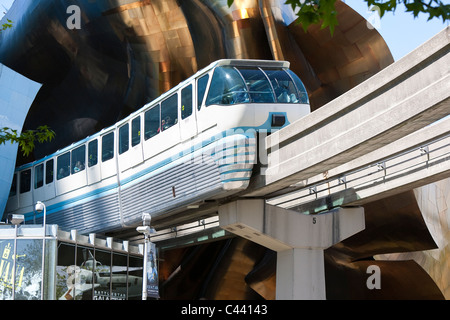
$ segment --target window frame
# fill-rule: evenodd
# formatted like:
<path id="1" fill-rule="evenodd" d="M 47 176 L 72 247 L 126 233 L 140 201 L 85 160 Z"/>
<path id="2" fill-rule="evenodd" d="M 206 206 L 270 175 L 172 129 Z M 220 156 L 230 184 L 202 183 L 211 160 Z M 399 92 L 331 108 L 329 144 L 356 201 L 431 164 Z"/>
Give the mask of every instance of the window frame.
<path id="1" fill-rule="evenodd" d="M 106 134 L 102 136 L 102 148 L 101 153 L 102 159 L 102 163 L 106 162 L 112 159 L 114 159 L 114 149 L 115 135 L 114 131 Z M 112 137 L 112 139 L 108 141 L 104 141 L 109 138 Z"/>
<path id="2" fill-rule="evenodd" d="M 128 151 L 130 147 L 130 126 L 128 122 L 118 128 L 118 154 L 121 155 Z"/>
<path id="3" fill-rule="evenodd" d="M 44 186 L 44 163 L 40 163 L 34 167 L 34 188 L 35 190 L 40 188 Z M 41 172 L 40 175 L 41 175 L 40 177 L 39 186 L 38 183 L 38 169 L 39 167 Z"/>

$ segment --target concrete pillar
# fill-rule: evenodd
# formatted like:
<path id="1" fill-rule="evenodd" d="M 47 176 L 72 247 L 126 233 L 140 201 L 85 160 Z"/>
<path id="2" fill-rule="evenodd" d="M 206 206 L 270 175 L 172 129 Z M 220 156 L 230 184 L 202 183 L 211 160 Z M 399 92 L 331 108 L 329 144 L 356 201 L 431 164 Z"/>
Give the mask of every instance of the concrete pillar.
<path id="1" fill-rule="evenodd" d="M 320 249 L 293 248 L 283 251 L 277 253 L 276 286 L 276 299 L 279 300 L 326 300 L 324 269 L 324 251 Z"/>
<path id="2" fill-rule="evenodd" d="M 324 261 L 324 250 L 337 243 L 364 229 L 364 211 L 363 207 L 351 208 L 336 208 L 330 211 L 318 214 L 308 215 L 266 204 L 263 199 L 252 199 L 250 200 L 238 200 L 219 207 L 219 223 L 222 228 L 237 235 L 244 237 L 277 252 L 276 298 L 285 300 L 298 299 L 326 299 Z"/>

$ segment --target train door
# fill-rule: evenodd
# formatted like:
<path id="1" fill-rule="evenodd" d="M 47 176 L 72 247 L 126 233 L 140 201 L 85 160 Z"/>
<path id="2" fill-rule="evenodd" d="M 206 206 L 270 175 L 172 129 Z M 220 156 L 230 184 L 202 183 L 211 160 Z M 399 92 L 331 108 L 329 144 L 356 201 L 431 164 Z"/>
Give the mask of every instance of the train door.
<path id="1" fill-rule="evenodd" d="M 29 168 L 19 172 L 19 207 L 24 207 L 29 206 L 33 204 L 33 196 L 31 190 L 31 186 L 32 170 L 33 169 Z"/>
<path id="2" fill-rule="evenodd" d="M 126 123 L 119 127 L 118 132 L 118 161 L 120 173 L 137 165 L 143 161 L 143 157 L 141 141 L 141 117 L 137 116 L 129 122 Z"/>
<path id="3" fill-rule="evenodd" d="M 87 162 L 87 174 L 88 184 L 90 185 L 99 182 L 101 179 L 101 172 L 100 165 L 98 160 L 99 146 L 98 139 L 94 139 L 88 143 Z"/>
<path id="4" fill-rule="evenodd" d="M 216 122 L 215 119 L 214 114 L 210 114 L 209 110 L 204 106 L 205 95 L 207 91 L 210 75 L 206 74 L 198 79 L 196 85 L 197 116 L 197 129 L 199 134 L 214 126 Z"/>
<path id="5" fill-rule="evenodd" d="M 180 91 L 180 137 L 182 142 L 189 140 L 197 134 L 197 127 L 196 114 L 194 106 L 194 102 L 193 85 L 189 84 Z"/>
<path id="6" fill-rule="evenodd" d="M 116 165 L 116 161 L 114 161 L 115 155 L 115 134 L 113 130 L 112 132 L 106 133 L 101 137 L 101 164 L 100 162 L 101 178 L 102 180 L 113 176 L 117 173 Z"/>
<path id="7" fill-rule="evenodd" d="M 51 199 L 55 197 L 54 172 L 54 161 L 55 160 L 51 159 L 39 164 L 34 167 L 34 181 L 33 185 L 34 191 L 34 201 L 43 201 Z"/>

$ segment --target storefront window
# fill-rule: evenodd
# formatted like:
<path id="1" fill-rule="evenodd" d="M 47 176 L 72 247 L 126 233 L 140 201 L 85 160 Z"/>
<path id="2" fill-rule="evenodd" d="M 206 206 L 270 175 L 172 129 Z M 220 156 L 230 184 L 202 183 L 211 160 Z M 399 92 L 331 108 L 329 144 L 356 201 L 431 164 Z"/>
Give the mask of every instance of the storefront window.
<path id="1" fill-rule="evenodd" d="M 0 299 L 7 300 L 13 299 L 13 289 L 15 286 L 14 300 L 41 300 L 42 260 L 42 240 L 32 239 L 22 239 L 17 241 L 17 246 L 15 266 L 15 284 L 13 281 L 14 259 L 14 240 L 0 240 L 0 251 L 1 255 L 0 266 Z"/>
<path id="2" fill-rule="evenodd" d="M 44 273 L 42 269 L 43 239 L 39 237 L 33 227 L 29 235 L 36 236 L 35 240 L 21 238 L 27 230 L 18 232 L 15 239 L 9 237 L 14 236 L 14 229 L 5 225 L 0 231 L 0 300 L 41 300 L 43 292 L 43 300 L 110 300 L 142 299 L 142 276 L 143 258 L 136 251 L 136 255 L 131 255 L 125 251 L 116 252 L 113 248 L 90 246 L 89 242 L 67 242 L 58 240 L 54 232 L 52 239 L 47 235 L 45 242 L 45 262 Z M 2 232 L 7 235 L 8 239 L 1 239 Z M 43 282 L 45 290 L 40 290 Z"/>
<path id="3" fill-rule="evenodd" d="M 129 256 L 128 279 L 129 283 L 128 292 L 128 300 L 142 300 L 142 285 L 143 265 L 143 261 L 142 257 Z"/>
<path id="4" fill-rule="evenodd" d="M 126 255 L 120 254 L 113 254 L 112 266 L 111 271 L 112 269 L 111 282 L 111 300 L 125 300 L 127 295 L 127 287 L 130 286 L 136 285 L 137 280 L 133 279 L 132 277 L 128 278 L 127 274 L 128 264 L 128 259 Z"/>

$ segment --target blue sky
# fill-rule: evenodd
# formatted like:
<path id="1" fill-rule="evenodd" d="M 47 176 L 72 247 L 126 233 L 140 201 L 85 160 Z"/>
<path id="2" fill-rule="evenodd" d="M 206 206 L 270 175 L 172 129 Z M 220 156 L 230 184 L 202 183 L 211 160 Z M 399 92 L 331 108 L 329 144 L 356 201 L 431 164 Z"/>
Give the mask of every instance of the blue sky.
<path id="1" fill-rule="evenodd" d="M 350 6 L 374 25 L 383 37 L 391 50 L 395 60 L 399 59 L 416 48 L 446 27 L 448 24 L 436 19 L 428 21 L 426 15 L 421 14 L 415 19 L 411 13 L 406 13 L 403 6 L 400 6 L 395 13 L 386 13 L 381 20 L 376 20 L 375 12 L 369 11 L 366 4 L 363 0 L 343 0 Z M 14 0 L 0 0 L 0 17 L 3 16 L 4 7 L 9 8 Z M 443 0 L 444 3 L 448 3 L 450 0 Z"/>

